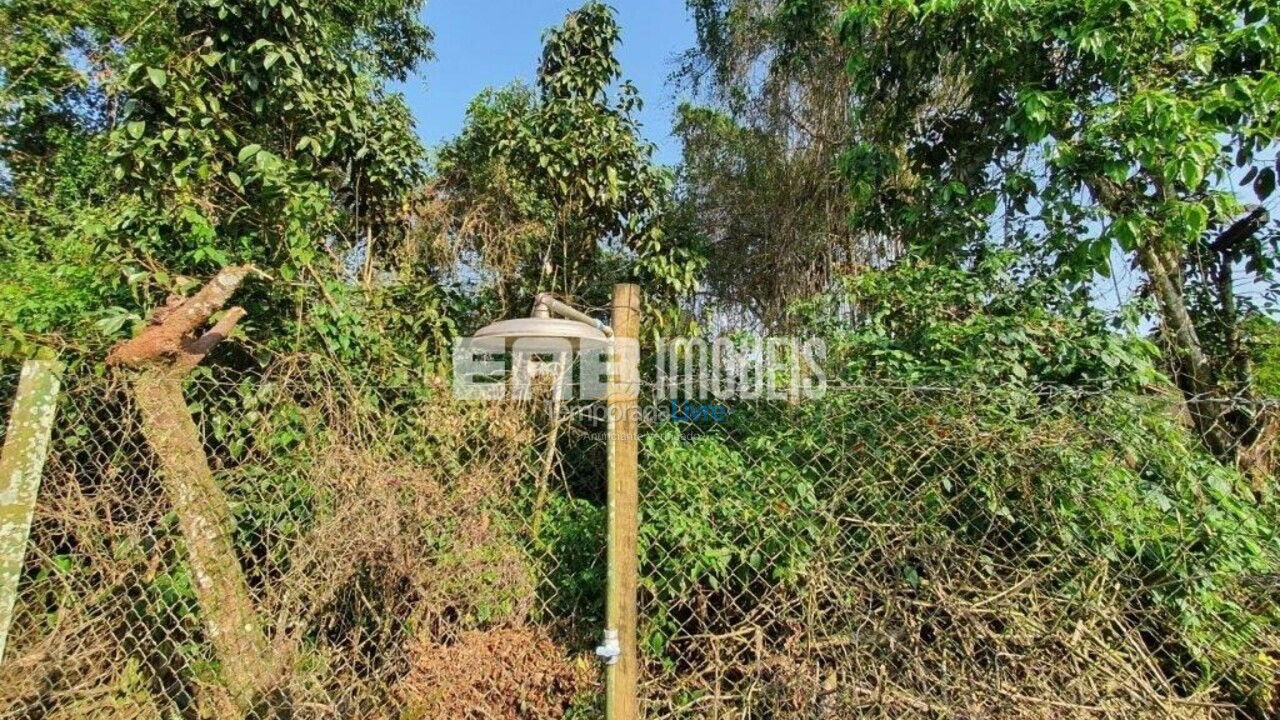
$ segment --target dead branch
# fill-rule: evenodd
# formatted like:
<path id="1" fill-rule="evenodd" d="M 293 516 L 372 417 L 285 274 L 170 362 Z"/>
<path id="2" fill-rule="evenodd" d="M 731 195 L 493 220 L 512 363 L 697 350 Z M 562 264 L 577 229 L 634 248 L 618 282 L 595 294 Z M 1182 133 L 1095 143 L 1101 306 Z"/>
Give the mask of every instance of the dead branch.
<path id="1" fill-rule="evenodd" d="M 1220 234 L 1210 245 L 1210 250 L 1219 253 L 1232 253 L 1243 243 L 1252 237 L 1268 223 L 1271 217 L 1265 206 L 1258 206 L 1245 216 L 1237 220 Z"/>
<path id="2" fill-rule="evenodd" d="M 253 266 L 226 267 L 190 298 L 171 296 L 165 305 L 153 311 L 148 326 L 137 336 L 116 345 L 107 356 L 108 365 L 137 369 L 166 364 L 179 373 L 186 373 L 196 366 L 216 345 L 230 333 L 246 313 L 241 307 L 232 307 L 209 331 L 197 336 L 197 332 L 216 312 L 220 311 L 249 274 L 258 272 Z"/>

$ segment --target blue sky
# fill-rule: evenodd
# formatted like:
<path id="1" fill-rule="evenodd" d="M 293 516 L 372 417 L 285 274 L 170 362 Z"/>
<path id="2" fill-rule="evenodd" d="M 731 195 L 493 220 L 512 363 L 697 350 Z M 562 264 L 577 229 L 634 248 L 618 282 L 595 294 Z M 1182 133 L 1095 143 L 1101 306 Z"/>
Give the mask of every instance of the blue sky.
<path id="1" fill-rule="evenodd" d="M 581 5 L 581 0 L 427 0 L 423 18 L 436 34 L 434 49 L 437 57 L 401 87 L 417 119 L 419 134 L 432 147 L 460 131 L 468 103 L 486 87 L 500 87 L 518 78 L 534 81 L 543 31 L 561 21 L 567 12 Z M 668 80 L 677 54 L 693 46 L 695 33 L 683 0 L 611 0 L 622 28 L 622 43 L 618 51 L 624 76 L 637 86 L 646 105 L 641 116 L 644 136 L 658 145 L 657 161 L 673 165 L 679 158 L 679 144 L 670 137 L 671 118 L 676 105 Z"/>

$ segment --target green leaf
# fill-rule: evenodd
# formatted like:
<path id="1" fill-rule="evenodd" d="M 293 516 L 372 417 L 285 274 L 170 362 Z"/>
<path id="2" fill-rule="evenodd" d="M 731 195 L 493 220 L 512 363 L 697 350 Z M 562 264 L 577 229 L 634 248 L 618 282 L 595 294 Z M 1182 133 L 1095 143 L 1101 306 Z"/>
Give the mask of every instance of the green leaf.
<path id="1" fill-rule="evenodd" d="M 150 81 L 156 88 L 163 88 L 167 81 L 167 75 L 164 70 L 157 68 L 149 68 L 147 70 L 147 74 Z"/>
<path id="2" fill-rule="evenodd" d="M 1181 161 L 1179 168 L 1179 177 L 1185 186 L 1191 189 L 1197 189 L 1203 179 L 1203 173 L 1199 165 L 1193 159 L 1186 158 Z"/>
<path id="3" fill-rule="evenodd" d="M 1192 61 L 1195 68 L 1204 75 L 1208 75 L 1212 71 L 1213 61 L 1213 48 L 1208 46 L 1203 46 L 1195 50 Z"/>
<path id="4" fill-rule="evenodd" d="M 1274 192 L 1276 183 L 1276 174 L 1274 168 L 1264 168 L 1258 174 L 1253 183 L 1254 190 L 1259 200 L 1265 200 Z"/>
<path id="5" fill-rule="evenodd" d="M 132 121 L 126 124 L 126 131 L 132 138 L 137 139 L 141 138 L 145 131 L 146 122 L 140 121 Z"/>
<path id="6" fill-rule="evenodd" d="M 1117 240 L 1122 248 L 1127 251 L 1131 251 L 1137 247 L 1139 229 L 1136 221 L 1130 217 L 1118 219 L 1113 226 L 1113 232 Z"/>
<path id="7" fill-rule="evenodd" d="M 1200 235 L 1207 228 L 1209 215 L 1207 209 L 1203 206 L 1199 204 L 1191 204 L 1186 207 L 1184 214 L 1186 221 L 1188 234 L 1194 237 Z"/>
<path id="8" fill-rule="evenodd" d="M 1120 162 L 1106 162 L 1104 173 L 1107 177 L 1117 184 L 1122 184 L 1127 180 L 1129 172 L 1129 168 L 1127 164 Z"/>
<path id="9" fill-rule="evenodd" d="M 261 150 L 261 146 L 257 144 L 248 144 L 239 151 L 237 158 L 239 163 L 243 163 L 255 156 Z"/>
<path id="10" fill-rule="evenodd" d="M 129 312 L 123 308 L 116 306 L 109 309 L 103 312 L 103 316 L 94 323 L 94 327 L 101 333 L 109 336 L 117 334 L 124 326 L 127 322 L 138 319 L 134 314 Z"/>

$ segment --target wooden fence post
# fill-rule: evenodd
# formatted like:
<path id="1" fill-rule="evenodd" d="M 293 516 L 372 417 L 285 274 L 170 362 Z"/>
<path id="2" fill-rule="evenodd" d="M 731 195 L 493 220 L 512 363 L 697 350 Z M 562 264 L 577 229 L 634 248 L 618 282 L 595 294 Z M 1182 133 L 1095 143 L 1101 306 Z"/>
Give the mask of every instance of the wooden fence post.
<path id="1" fill-rule="evenodd" d="M 606 720 L 635 720 L 639 719 L 637 630 L 638 520 L 638 486 L 637 482 L 638 438 L 639 344 L 640 288 L 632 284 L 619 284 L 614 287 L 612 309 L 615 366 L 608 398 L 608 571 L 606 613 L 607 633 L 616 633 L 618 656 L 606 669 Z M 608 636 L 606 644 L 614 639 Z"/>
<path id="2" fill-rule="evenodd" d="M 31 360 L 24 364 L 0 456 L 0 662 L 2 662 L 13 615 L 33 514 L 55 414 L 60 382 L 61 364 L 51 360 Z"/>

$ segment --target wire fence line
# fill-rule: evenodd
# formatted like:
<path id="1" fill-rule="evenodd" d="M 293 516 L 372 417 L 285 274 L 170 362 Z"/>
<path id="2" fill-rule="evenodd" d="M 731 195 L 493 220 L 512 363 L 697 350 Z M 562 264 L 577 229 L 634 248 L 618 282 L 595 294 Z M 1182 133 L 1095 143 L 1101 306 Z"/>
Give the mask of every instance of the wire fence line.
<path id="1" fill-rule="evenodd" d="M 1199 448 L 1183 402 L 1172 393 L 1058 388 L 931 388 L 869 385 L 832 387 L 824 397 L 800 401 L 725 401 L 725 414 L 691 423 L 659 405 L 641 425 L 640 631 L 643 705 L 648 718 L 1265 718 L 1275 713 L 1280 655 L 1280 540 L 1271 441 L 1278 423 L 1272 402 L 1239 400 L 1232 409 L 1249 428 L 1229 461 Z M 592 653 L 603 625 L 605 424 L 587 405 L 545 401 L 464 404 L 443 384 L 392 388 L 316 371 L 300 363 L 249 374 L 201 368 L 186 395 L 228 509 L 227 534 L 256 618 L 269 641 L 253 703 L 246 709 L 228 689 L 217 644 L 211 641 L 184 534 L 122 379 L 68 378 L 27 552 L 8 655 L 0 669 L 0 718 L 600 718 L 602 669 Z M 14 383 L 0 374 L 0 404 L 8 403 Z"/>
<path id="2" fill-rule="evenodd" d="M 650 446 L 646 519 L 650 546 L 663 548 L 646 572 L 663 584 L 680 577 L 678 592 L 656 593 L 644 615 L 657 623 L 669 676 L 659 683 L 690 688 L 681 707 L 705 706 L 750 716 L 845 717 L 858 714 L 921 717 L 1204 716 L 1206 704 L 1263 701 L 1275 684 L 1275 533 L 1254 503 L 1257 481 L 1190 451 L 1169 400 L 1095 394 L 866 388 L 809 405 L 759 405 L 739 409 L 736 421 L 704 430 L 662 429 Z"/>

